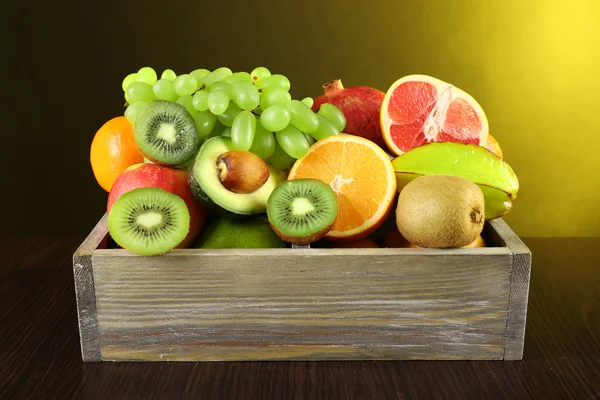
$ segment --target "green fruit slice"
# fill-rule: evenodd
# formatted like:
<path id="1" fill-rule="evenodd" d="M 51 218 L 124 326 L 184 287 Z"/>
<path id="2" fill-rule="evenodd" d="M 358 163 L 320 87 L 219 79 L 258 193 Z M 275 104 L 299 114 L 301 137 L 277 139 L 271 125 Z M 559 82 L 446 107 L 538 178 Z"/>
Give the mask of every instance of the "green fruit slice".
<path id="1" fill-rule="evenodd" d="M 470 180 L 480 186 L 485 198 L 485 209 L 486 219 L 493 219 L 501 217 L 509 213 L 512 208 L 512 201 L 516 198 L 519 187 L 519 181 L 509 164 L 486 149 L 476 145 L 451 142 L 439 142 L 419 146 L 399 156 L 392 161 L 396 174 L 397 182 L 399 191 L 412 180 L 422 175 L 443 174 L 458 176 Z"/>

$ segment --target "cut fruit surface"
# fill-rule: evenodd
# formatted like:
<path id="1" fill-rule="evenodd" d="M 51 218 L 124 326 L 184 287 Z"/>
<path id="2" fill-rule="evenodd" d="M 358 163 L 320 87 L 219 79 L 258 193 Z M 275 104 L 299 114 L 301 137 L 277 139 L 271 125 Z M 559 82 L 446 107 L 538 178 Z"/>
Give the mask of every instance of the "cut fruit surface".
<path id="1" fill-rule="evenodd" d="M 334 241 L 353 241 L 367 236 L 379 226 L 389 214 L 396 192 L 396 181 L 393 167 L 388 155 L 372 141 L 349 134 L 341 134 L 323 139 L 315 143 L 304 157 L 297 160 L 290 171 L 288 179 L 309 178 L 319 179 L 330 185 L 336 194 L 338 203 L 338 215 L 332 228 L 324 238 Z"/>
<path id="2" fill-rule="evenodd" d="M 390 151 L 395 154 L 399 155 L 421 145 L 433 142 L 459 142 L 469 144 L 482 145 L 486 143 L 489 129 L 486 115 L 477 101 L 466 92 L 450 84 L 433 77 L 422 75 L 409 75 L 398 80 L 388 89 L 382 104 L 380 116 L 382 135 Z"/>

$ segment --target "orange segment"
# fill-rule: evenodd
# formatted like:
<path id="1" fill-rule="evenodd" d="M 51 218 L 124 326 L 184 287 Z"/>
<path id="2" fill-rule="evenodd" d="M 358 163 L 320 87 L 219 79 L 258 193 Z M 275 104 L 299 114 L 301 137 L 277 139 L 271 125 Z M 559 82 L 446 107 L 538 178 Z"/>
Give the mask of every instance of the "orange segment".
<path id="1" fill-rule="evenodd" d="M 287 179 L 316 178 L 328 183 L 337 194 L 338 206 L 338 216 L 331 231 L 324 237 L 330 240 L 345 241 L 353 241 L 366 237 L 382 223 L 389 213 L 396 193 L 396 182 L 394 170 L 389 157 L 382 149 L 373 142 L 357 136 L 346 134 L 342 134 L 323 139 L 315 143 L 304 157 L 296 161 Z"/>

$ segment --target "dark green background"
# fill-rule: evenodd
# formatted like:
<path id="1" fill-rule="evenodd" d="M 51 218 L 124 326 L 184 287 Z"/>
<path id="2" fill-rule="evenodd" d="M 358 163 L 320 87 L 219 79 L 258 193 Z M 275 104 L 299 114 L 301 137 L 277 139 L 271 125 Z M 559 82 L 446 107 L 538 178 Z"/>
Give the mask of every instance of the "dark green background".
<path id="1" fill-rule="evenodd" d="M 31 234 L 86 234 L 103 213 L 107 194 L 95 183 L 89 162 L 89 146 L 95 132 L 106 120 L 123 113 L 122 78 L 147 64 L 160 71 L 169 67 L 179 73 L 222 66 L 248 71 L 260 64 L 290 77 L 293 97 L 317 96 L 324 82 L 340 77 L 346 86 L 369 85 L 384 91 L 397 79 L 412 72 L 433 75 L 466 90 L 479 101 L 489 117 L 490 128 L 522 183 L 514 211 L 506 219 L 519 234 L 533 236 L 600 236 L 597 208 L 600 192 L 597 150 L 600 146 L 597 76 L 599 56 L 598 5 L 593 1 L 558 2 L 554 0 L 522 1 L 378 1 L 336 0 L 235 2 L 231 1 L 68 1 L 60 2 L 22 2 L 8 6 L 1 25 L 5 59 L 2 64 L 4 122 L 2 129 L 2 201 L 4 233 Z"/>

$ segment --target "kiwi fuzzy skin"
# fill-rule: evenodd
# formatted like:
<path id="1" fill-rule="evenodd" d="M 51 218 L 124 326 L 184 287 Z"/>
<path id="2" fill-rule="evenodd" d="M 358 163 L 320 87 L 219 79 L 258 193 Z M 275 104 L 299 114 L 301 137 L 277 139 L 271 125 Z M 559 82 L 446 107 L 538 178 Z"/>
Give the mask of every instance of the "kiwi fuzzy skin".
<path id="1" fill-rule="evenodd" d="M 282 232 L 269 220 L 269 223 L 273 231 L 284 241 L 292 244 L 301 245 L 307 245 L 313 243 L 322 238 L 330 231 L 334 224 L 335 220 L 328 226 L 319 231 L 314 233 L 310 235 L 300 237 L 287 235 Z"/>
<path id="2" fill-rule="evenodd" d="M 482 232 L 485 221 L 484 197 L 480 188 L 471 181 L 460 177 L 447 175 L 428 175 L 417 178 L 404 187 L 399 196 L 396 212 L 396 223 L 401 234 L 410 242 L 420 247 L 437 248 L 459 248 L 473 243 Z"/>

